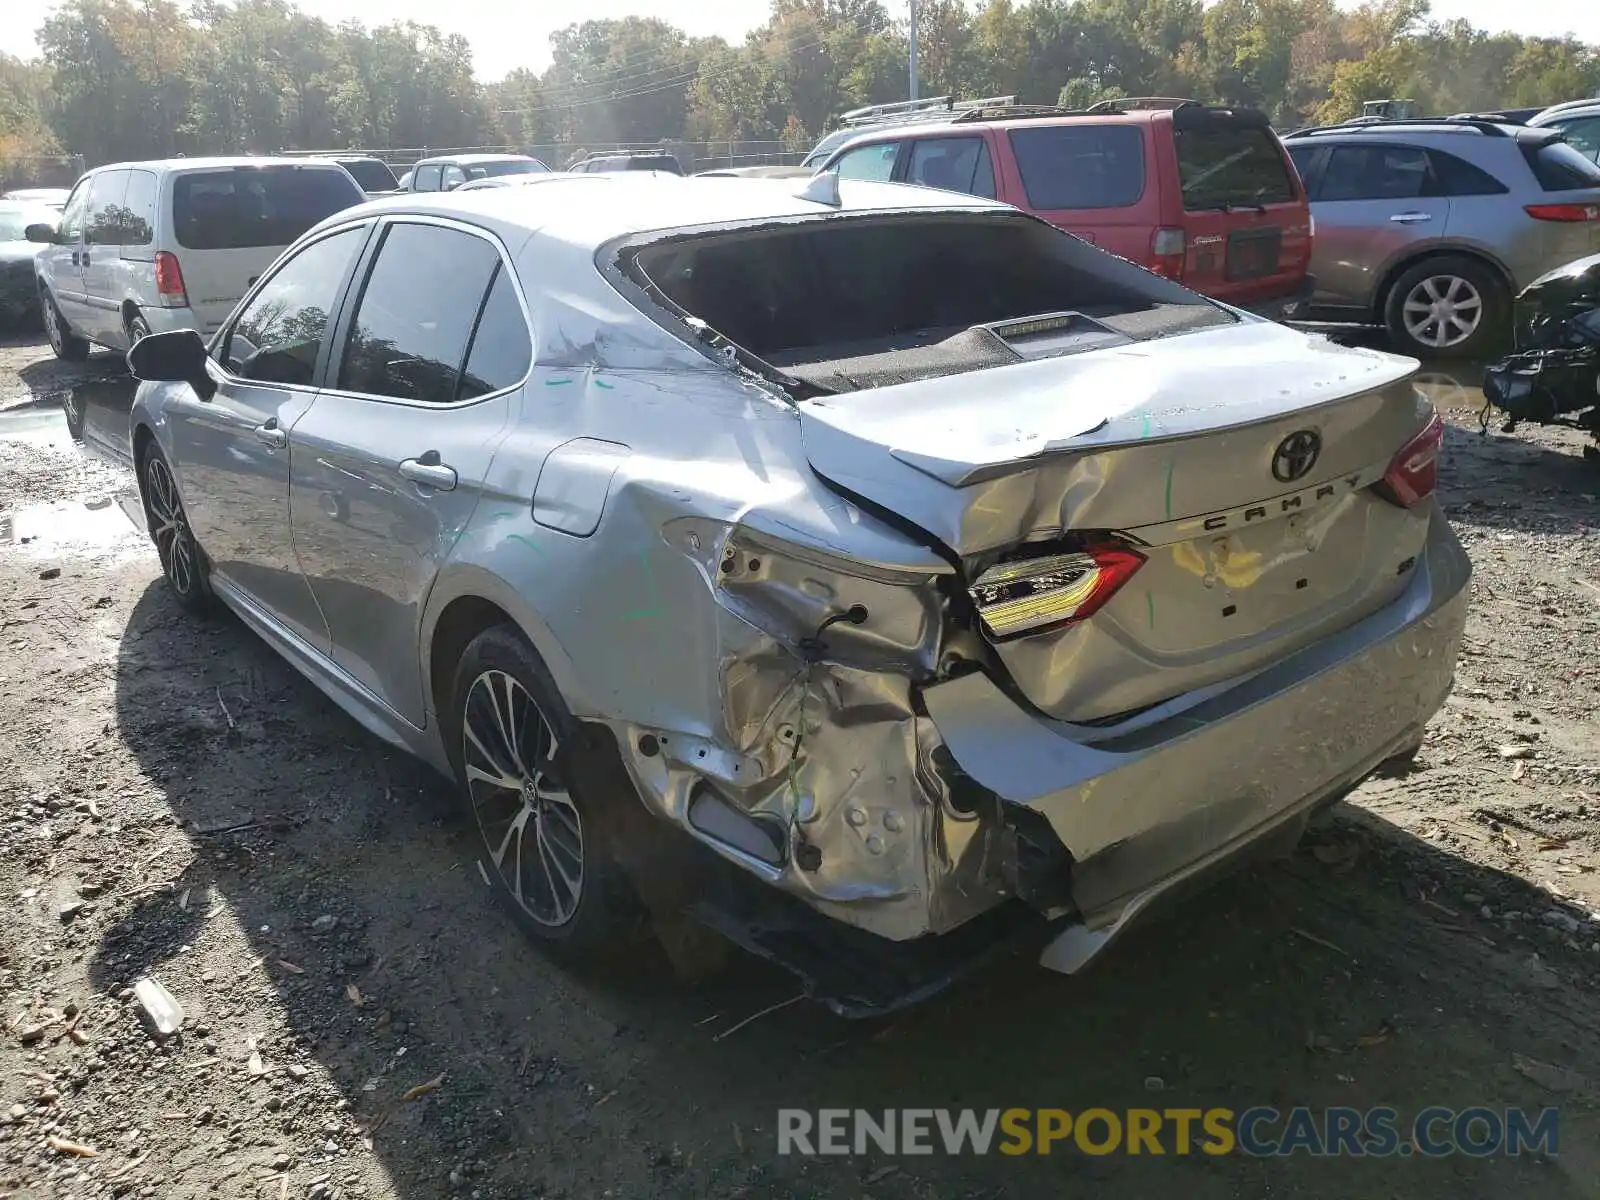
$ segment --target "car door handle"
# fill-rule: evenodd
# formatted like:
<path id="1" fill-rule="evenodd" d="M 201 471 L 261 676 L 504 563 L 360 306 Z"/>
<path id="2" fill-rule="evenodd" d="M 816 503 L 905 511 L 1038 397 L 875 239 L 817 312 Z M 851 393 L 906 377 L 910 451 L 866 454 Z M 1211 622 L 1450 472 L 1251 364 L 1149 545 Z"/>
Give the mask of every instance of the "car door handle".
<path id="1" fill-rule="evenodd" d="M 1425 222 L 1433 219 L 1432 214 L 1424 212 L 1407 212 L 1392 215 L 1389 219 L 1391 222 L 1405 224 Z"/>
<path id="2" fill-rule="evenodd" d="M 287 445 L 287 433 L 278 427 L 275 419 L 254 428 L 254 433 L 261 442 L 271 449 L 280 449 Z"/>
<path id="3" fill-rule="evenodd" d="M 437 453 L 430 451 L 420 459 L 412 458 L 401 461 L 398 469 L 401 476 L 417 484 L 443 491 L 453 490 L 457 484 L 457 473 L 453 468 L 439 461 Z"/>

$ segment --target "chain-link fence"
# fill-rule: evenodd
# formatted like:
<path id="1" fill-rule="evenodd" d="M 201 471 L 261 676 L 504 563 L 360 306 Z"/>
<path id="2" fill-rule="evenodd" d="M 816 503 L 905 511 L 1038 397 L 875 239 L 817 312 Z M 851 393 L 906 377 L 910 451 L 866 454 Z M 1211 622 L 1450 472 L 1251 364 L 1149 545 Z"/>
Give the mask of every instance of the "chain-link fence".
<path id="1" fill-rule="evenodd" d="M 652 142 L 546 143 L 540 144 L 455 147 L 345 147 L 336 149 L 283 151 L 290 156 L 359 155 L 380 158 L 399 173 L 422 158 L 448 154 L 479 153 L 518 153 L 532 156 L 559 171 L 590 154 L 664 149 L 675 156 L 686 173 L 739 166 L 798 164 L 806 150 L 794 151 L 778 140 L 737 140 L 693 141 L 663 139 Z"/>
<path id="2" fill-rule="evenodd" d="M 53 187 L 71 187 L 86 168 L 82 155 L 52 155 L 48 156 L 0 156 L 0 193 L 16 189 Z"/>

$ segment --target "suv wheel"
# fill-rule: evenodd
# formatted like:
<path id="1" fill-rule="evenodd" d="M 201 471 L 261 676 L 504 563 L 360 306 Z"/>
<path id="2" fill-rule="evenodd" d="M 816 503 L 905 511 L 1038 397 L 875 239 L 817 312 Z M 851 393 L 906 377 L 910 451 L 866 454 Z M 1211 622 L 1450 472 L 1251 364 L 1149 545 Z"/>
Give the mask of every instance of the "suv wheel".
<path id="1" fill-rule="evenodd" d="M 82 362 L 88 357 L 89 343 L 73 333 L 50 294 L 41 285 L 41 315 L 53 353 L 63 361 Z"/>
<path id="2" fill-rule="evenodd" d="M 1385 307 L 1385 322 L 1395 348 L 1402 353 L 1425 359 L 1482 357 L 1505 335 L 1509 318 L 1510 300 L 1508 289 L 1492 270 L 1473 259 L 1444 256 L 1425 260 L 1403 272 L 1390 288 Z"/>

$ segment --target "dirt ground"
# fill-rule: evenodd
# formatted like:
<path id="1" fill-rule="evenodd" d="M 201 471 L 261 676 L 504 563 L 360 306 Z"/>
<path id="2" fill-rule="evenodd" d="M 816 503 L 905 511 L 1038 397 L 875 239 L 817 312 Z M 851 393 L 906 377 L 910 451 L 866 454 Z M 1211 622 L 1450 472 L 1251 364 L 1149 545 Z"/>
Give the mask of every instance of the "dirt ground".
<path id="1" fill-rule="evenodd" d="M 1582 460 L 1577 436 L 1532 429 L 1480 437 L 1473 374 L 1430 374 L 1428 386 L 1451 421 L 1442 494 L 1478 569 L 1458 685 L 1408 778 L 1371 781 L 1311 833 L 1296 856 L 1239 874 L 1171 918 L 1137 931 L 1078 979 L 1014 960 L 889 1022 L 846 1022 L 804 1002 L 733 1027 L 796 992 L 786 975 L 741 956 L 693 985 L 648 962 L 624 982 L 584 980 L 544 960 L 491 902 L 445 783 L 364 733 L 231 617 L 197 622 L 168 599 L 153 552 L 108 500 L 120 474 L 75 450 L 64 416 L 127 384 L 112 357 L 64 370 L 37 344 L 0 347 L 0 1197 L 499 1197 L 846 1197 L 885 1200 L 1010 1196 L 1447 1198 L 1600 1196 L 1600 729 L 1600 468 Z M 796 1158 L 776 1155 L 778 1108 L 1294 1106 L 1560 1106 L 1559 1153 L 1515 1158 L 1254 1159 L 1236 1155 Z M 183 1005 L 182 1032 L 159 1043 L 140 1025 L 128 985 L 149 973 Z"/>

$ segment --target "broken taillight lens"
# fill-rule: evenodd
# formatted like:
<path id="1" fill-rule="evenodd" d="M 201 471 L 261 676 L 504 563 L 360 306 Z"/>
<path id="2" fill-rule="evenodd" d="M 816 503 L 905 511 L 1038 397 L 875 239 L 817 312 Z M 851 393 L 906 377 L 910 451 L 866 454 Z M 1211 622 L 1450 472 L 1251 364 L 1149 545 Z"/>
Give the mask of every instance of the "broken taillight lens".
<path id="1" fill-rule="evenodd" d="M 1119 545 L 1101 545 L 1080 551 L 999 564 L 986 570 L 969 589 L 984 629 L 996 642 L 1038 633 L 1092 617 L 1146 561 L 1137 551 Z"/>
<path id="2" fill-rule="evenodd" d="M 1392 460 L 1383 478 L 1383 490 L 1389 499 L 1404 507 L 1412 507 L 1433 493 L 1437 482 L 1437 466 L 1444 435 L 1443 421 L 1436 412 L 1425 427 L 1401 448 Z"/>

